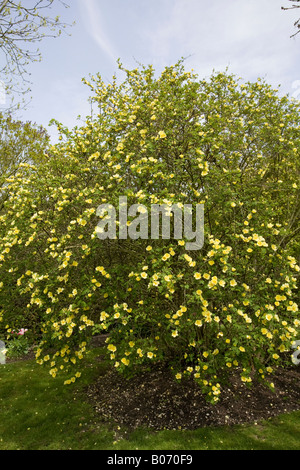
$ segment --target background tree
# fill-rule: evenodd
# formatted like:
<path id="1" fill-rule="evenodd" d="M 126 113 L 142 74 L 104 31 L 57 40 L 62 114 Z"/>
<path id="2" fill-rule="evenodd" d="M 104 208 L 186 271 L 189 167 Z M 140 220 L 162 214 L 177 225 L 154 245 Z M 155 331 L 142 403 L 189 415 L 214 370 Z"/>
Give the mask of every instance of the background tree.
<path id="1" fill-rule="evenodd" d="M 22 1 L 0 0 L 0 39 L 1 61 L 3 65 L 0 71 L 0 78 L 5 85 L 6 93 L 9 94 L 25 95 L 30 89 L 28 65 L 33 62 L 41 61 L 41 54 L 36 44 L 46 37 L 58 37 L 67 25 L 61 22 L 59 16 L 53 16 L 47 15 L 53 4 L 58 2 L 67 7 L 65 3 L 60 0 L 28 0 Z"/>
<path id="2" fill-rule="evenodd" d="M 293 5 L 289 7 L 282 7 L 283 10 L 291 10 L 295 9 L 300 8 L 300 0 L 290 0 L 288 1 L 293 2 Z M 300 18 L 299 18 L 294 22 L 294 26 L 295 26 L 297 30 L 291 37 L 293 37 L 297 35 L 300 31 Z"/>

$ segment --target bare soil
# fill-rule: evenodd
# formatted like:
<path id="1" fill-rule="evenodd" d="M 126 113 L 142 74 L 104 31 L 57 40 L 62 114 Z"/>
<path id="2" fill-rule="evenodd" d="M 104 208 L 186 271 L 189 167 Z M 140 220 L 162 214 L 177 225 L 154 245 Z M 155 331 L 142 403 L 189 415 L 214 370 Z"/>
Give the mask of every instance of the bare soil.
<path id="1" fill-rule="evenodd" d="M 128 380 L 114 369 L 110 369 L 86 389 L 87 398 L 92 405 L 99 420 L 130 431 L 140 428 L 146 428 L 154 430 L 175 429 L 193 430 L 202 427 L 214 427 L 229 425 L 258 423 L 262 421 L 281 414 L 300 410 L 300 365 L 288 368 L 279 369 L 269 378 L 275 385 L 274 391 L 254 380 L 250 389 L 242 382 L 239 377 L 232 375 L 230 382 L 227 386 L 223 387 L 220 401 L 214 405 L 208 403 L 197 385 L 191 380 L 185 380 L 179 383 L 175 380 L 169 369 L 159 366 L 142 372 Z M 102 335 L 94 339 L 94 347 L 103 346 L 107 335 Z M 28 355 L 16 360 L 24 360 L 33 359 L 34 355 L 32 350 Z M 103 356 L 99 355 L 99 361 L 103 361 Z M 15 359 L 7 362 L 15 362 Z"/>
<path id="2" fill-rule="evenodd" d="M 198 386 L 191 380 L 186 380 L 178 383 L 168 369 L 158 366 L 151 370 L 145 370 L 129 380 L 116 371 L 111 369 L 104 375 L 98 378 L 87 390 L 88 399 L 92 404 L 98 417 L 101 421 L 113 423 L 130 431 L 140 428 L 146 428 L 155 430 L 172 429 L 180 429 L 191 430 L 203 427 L 216 427 L 224 425 L 228 425 L 257 423 L 284 413 L 300 410 L 300 366 L 292 366 L 287 369 L 280 369 L 269 378 L 276 385 L 274 390 L 254 380 L 250 389 L 236 376 L 232 376 L 228 385 L 222 388 L 221 400 L 216 404 L 212 405 L 206 401 Z"/>

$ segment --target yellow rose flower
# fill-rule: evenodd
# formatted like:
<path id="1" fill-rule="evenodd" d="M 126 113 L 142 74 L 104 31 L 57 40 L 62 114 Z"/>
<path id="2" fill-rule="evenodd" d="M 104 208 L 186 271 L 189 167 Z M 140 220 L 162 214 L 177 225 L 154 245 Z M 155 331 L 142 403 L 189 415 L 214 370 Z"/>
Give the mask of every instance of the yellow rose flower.
<path id="1" fill-rule="evenodd" d="M 121 361 L 125 366 L 128 366 L 130 362 L 127 358 L 122 358 Z"/>
<path id="2" fill-rule="evenodd" d="M 162 139 L 166 138 L 167 136 L 165 132 L 163 131 L 159 131 L 159 138 Z"/>

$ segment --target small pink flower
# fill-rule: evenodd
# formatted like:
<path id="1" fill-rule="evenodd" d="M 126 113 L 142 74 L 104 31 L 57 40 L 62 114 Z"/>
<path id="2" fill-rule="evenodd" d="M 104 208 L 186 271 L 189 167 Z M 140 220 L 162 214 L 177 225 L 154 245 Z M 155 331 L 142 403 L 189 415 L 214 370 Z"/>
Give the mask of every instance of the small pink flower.
<path id="1" fill-rule="evenodd" d="M 21 328 L 17 334 L 21 336 L 23 336 L 25 333 L 26 332 L 29 330 L 27 329 L 22 328 L 22 330 Z"/>

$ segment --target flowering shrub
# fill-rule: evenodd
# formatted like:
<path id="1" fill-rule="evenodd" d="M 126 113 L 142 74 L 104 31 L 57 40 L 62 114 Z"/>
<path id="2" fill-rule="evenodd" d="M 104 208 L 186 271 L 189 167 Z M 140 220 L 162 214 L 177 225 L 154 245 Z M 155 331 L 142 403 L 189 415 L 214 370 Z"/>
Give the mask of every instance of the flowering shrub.
<path id="1" fill-rule="evenodd" d="M 8 330 L 22 323 L 33 327 L 40 342 L 36 355 L 38 363 L 49 364 L 51 376 L 66 372 L 66 383 L 73 383 L 80 375 L 75 366 L 88 350 L 90 337 L 95 333 L 108 332 L 107 350 L 115 369 L 128 374 L 138 371 L 140 366 L 163 362 L 171 367 L 176 378 L 193 377 L 212 403 L 219 399 L 223 382 L 228 374 L 237 371 L 245 383 L 250 383 L 254 373 L 264 380 L 283 362 L 299 332 L 297 281 L 299 274 L 299 233 L 297 229 L 299 205 L 299 104 L 283 97 L 261 80 L 244 84 L 229 74 L 213 74 L 209 81 L 200 80 L 180 63 L 166 68 L 157 79 L 151 66 L 124 72 L 125 80 L 118 85 L 116 78 L 106 86 L 99 75 L 89 82 L 99 113 L 96 119 L 88 117 L 84 126 L 70 131 L 58 123 L 62 141 L 51 148 L 48 162 L 38 166 L 23 164 L 16 175 L 7 180 L 10 197 L 1 216 L 0 270 L 2 274 L 0 288 L 1 320 Z M 98 240 L 96 227 L 99 221 L 96 207 L 106 202 L 117 208 L 120 196 L 127 196 L 128 205 L 137 204 L 149 213 L 153 204 L 205 205 L 205 245 L 200 251 L 186 251 L 187 239 L 147 239 L 121 239 L 118 226 L 115 239 Z M 139 230 L 137 219 L 129 214 L 127 226 Z M 175 225 L 170 213 L 171 229 Z"/>

